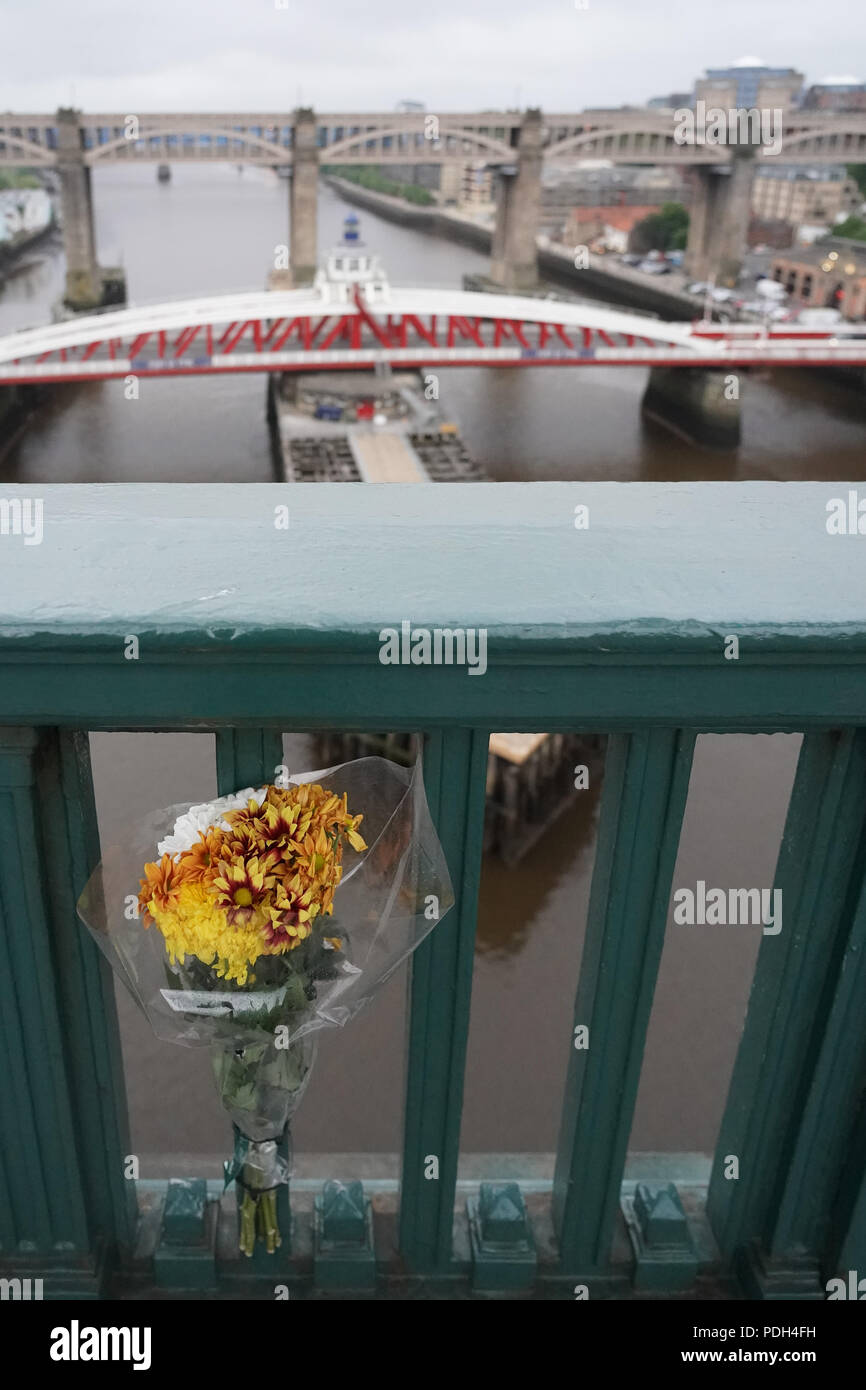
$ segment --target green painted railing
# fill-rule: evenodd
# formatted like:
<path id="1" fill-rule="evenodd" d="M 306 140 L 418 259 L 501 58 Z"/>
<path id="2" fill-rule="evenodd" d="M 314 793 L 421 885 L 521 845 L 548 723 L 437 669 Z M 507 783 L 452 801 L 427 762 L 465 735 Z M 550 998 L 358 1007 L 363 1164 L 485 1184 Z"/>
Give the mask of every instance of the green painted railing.
<path id="1" fill-rule="evenodd" d="M 424 731 L 427 790 L 455 883 L 458 904 L 413 957 L 399 1226 L 392 1249 L 378 1248 L 380 1278 L 467 1279 L 565 1290 L 612 1277 L 627 1146 L 663 940 L 695 736 L 700 732 L 805 732 L 776 874 L 786 902 L 783 932 L 763 938 L 705 1210 L 718 1249 L 705 1268 L 754 1297 L 820 1297 L 827 1277 L 866 1266 L 866 536 L 827 534 L 827 501 L 848 495 L 848 484 L 679 484 L 560 484 L 411 487 L 44 487 L 41 542 L 26 544 L 9 508 L 0 543 L 0 1272 L 46 1276 L 51 1296 L 104 1290 L 110 1272 L 146 1283 L 153 1271 L 142 1253 L 142 1207 L 122 1165 L 129 1146 L 112 982 L 73 905 L 99 853 L 87 744 L 88 730 L 214 730 L 220 789 L 256 782 L 278 763 L 283 729 L 404 729 Z M 555 1179 L 547 1216 L 533 1209 L 538 1264 L 526 1241 L 495 1247 L 508 1232 L 481 1201 L 493 1244 L 468 1261 L 453 1244 L 466 1219 L 455 1203 L 489 732 L 538 729 L 609 733 L 596 858 L 574 1021 L 589 1028 L 589 1048 L 561 1039 L 570 1058 Z M 456 666 L 382 664 L 380 630 L 411 626 L 486 630 L 487 672 Z M 649 1282 L 671 1288 L 693 1259 L 664 1227 Z"/>

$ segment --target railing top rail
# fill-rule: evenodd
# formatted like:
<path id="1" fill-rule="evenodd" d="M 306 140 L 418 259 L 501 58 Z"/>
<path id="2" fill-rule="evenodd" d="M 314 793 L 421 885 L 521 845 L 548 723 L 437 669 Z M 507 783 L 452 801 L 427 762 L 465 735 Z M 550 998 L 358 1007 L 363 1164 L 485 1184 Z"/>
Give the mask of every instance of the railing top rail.
<path id="1" fill-rule="evenodd" d="M 253 721 L 412 728 L 472 721 L 504 729 L 568 727 L 578 717 L 613 726 L 624 720 L 686 722 L 708 727 L 866 723 L 866 535 L 856 535 L 859 501 L 850 483 L 569 483 L 464 485 L 146 485 L 5 487 L 0 505 L 0 722 L 80 722 L 95 727 L 173 727 Z M 463 632 L 466 646 L 447 638 L 438 662 L 417 633 Z M 737 636 L 740 654 L 731 660 L 725 644 Z M 384 630 L 397 634 L 386 661 Z M 138 656 L 127 657 L 128 638 L 136 637 Z"/>
<path id="2" fill-rule="evenodd" d="M 35 633 L 88 637 L 136 622 L 140 632 L 184 631 L 204 637 L 217 627 L 249 634 L 313 635 L 341 631 L 368 633 L 404 616 L 419 624 L 483 625 L 523 641 L 646 628 L 680 630 L 727 623 L 823 633 L 847 624 L 866 635 L 866 536 L 827 533 L 830 514 L 857 522 L 849 507 L 850 482 L 815 483 L 556 483 L 347 488 L 338 484 L 27 486 L 6 486 L 0 497 L 0 642 Z M 16 532 L 16 514 L 34 510 L 38 493 L 41 540 Z M 288 508 L 288 526 L 276 508 Z M 866 491 L 861 522 L 866 531 Z"/>

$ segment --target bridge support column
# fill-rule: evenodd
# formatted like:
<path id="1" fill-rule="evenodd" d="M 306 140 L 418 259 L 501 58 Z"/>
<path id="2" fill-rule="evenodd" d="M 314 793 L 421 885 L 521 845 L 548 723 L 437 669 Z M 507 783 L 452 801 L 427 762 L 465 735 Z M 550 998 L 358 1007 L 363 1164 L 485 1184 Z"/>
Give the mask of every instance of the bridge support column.
<path id="1" fill-rule="evenodd" d="M 97 307 L 126 303 L 126 284 L 123 267 L 99 268 L 96 255 L 90 166 L 85 162 L 82 135 L 77 111 L 62 107 L 57 114 L 58 144 L 58 159 L 57 166 L 60 183 L 66 274 L 63 303 L 66 308 L 78 311 L 87 311 Z"/>
<path id="2" fill-rule="evenodd" d="M 90 167 L 85 163 L 79 122 L 76 111 L 61 108 L 58 112 L 58 171 L 60 184 L 64 245 L 66 260 L 65 302 L 69 307 L 80 309 L 96 307 L 101 303 L 101 286 L 96 257 Z"/>
<path id="3" fill-rule="evenodd" d="M 731 388 L 732 373 L 720 370 L 685 367 L 652 367 L 642 403 L 643 413 L 692 441 L 720 449 L 734 449 L 739 445 L 741 434 L 739 390 L 735 395 Z"/>
<path id="4" fill-rule="evenodd" d="M 317 266 L 317 222 L 318 154 L 316 139 L 316 122 L 314 112 L 308 108 L 301 108 L 295 112 L 293 155 L 290 200 L 290 264 L 294 286 L 312 285 Z"/>
<path id="5" fill-rule="evenodd" d="M 38 409 L 46 394 L 46 388 L 40 384 L 13 384 L 0 387 L 0 462 L 19 436 L 33 413 Z"/>
<path id="6" fill-rule="evenodd" d="M 689 271 L 695 278 L 707 279 L 714 275 L 717 284 L 731 286 L 736 284 L 746 247 L 751 205 L 754 149 L 749 146 L 734 148 L 730 166 L 699 166 L 696 170 L 695 196 L 692 201 L 686 260 Z"/>
<path id="7" fill-rule="evenodd" d="M 520 132 L 516 167 L 508 166 L 500 171 L 496 220 L 491 257 L 491 279 L 505 290 L 520 291 L 535 289 L 538 279 L 536 238 L 540 212 L 543 126 L 540 109 L 530 109 L 525 113 Z"/>

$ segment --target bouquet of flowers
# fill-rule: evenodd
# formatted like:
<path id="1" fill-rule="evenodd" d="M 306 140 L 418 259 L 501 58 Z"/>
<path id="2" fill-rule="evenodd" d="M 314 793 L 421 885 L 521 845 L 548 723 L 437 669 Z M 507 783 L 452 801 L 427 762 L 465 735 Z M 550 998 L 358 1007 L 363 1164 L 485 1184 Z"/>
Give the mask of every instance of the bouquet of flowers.
<path id="1" fill-rule="evenodd" d="M 124 846 L 105 855 L 79 900 L 79 913 L 161 1037 L 183 1044 L 210 1046 L 217 1089 L 235 1127 L 235 1154 L 226 1167 L 226 1181 L 236 1180 L 241 1191 L 240 1248 L 251 1256 L 258 1235 L 272 1253 L 280 1243 L 275 1193 L 290 1171 L 277 1149 L 309 1080 L 318 1028 L 346 1024 L 454 903 L 447 866 L 427 809 L 419 763 L 409 770 L 381 758 L 364 758 L 324 772 L 306 774 L 189 807 L 171 807 L 142 822 Z"/>

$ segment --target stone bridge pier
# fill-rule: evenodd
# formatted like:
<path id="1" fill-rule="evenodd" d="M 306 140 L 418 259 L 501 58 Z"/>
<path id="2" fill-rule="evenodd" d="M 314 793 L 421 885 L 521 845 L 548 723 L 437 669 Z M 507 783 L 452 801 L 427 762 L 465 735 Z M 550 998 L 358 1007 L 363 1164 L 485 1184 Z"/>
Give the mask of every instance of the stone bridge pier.
<path id="1" fill-rule="evenodd" d="M 685 265 L 695 279 L 706 280 L 714 275 L 718 285 L 731 287 L 736 284 L 746 248 L 751 205 L 754 148 L 742 145 L 732 150 L 732 159 L 728 165 L 699 166 L 693 171 L 694 183 Z"/>
<path id="2" fill-rule="evenodd" d="M 298 287 L 312 285 L 317 267 L 317 201 L 319 165 L 316 132 L 316 118 L 312 109 L 302 108 L 295 112 L 292 174 L 291 178 L 289 258 L 293 284 Z"/>
<path id="3" fill-rule="evenodd" d="M 58 113 L 58 172 L 60 185 L 64 248 L 66 257 L 65 301 L 70 307 L 84 309 L 98 306 L 101 301 L 101 288 L 96 256 L 90 167 L 85 163 L 81 130 L 76 112 L 62 108 Z"/>
<path id="4" fill-rule="evenodd" d="M 78 113 L 74 110 L 61 108 L 57 116 L 58 145 L 57 168 L 59 178 L 66 268 L 64 304 L 73 310 L 86 311 L 105 305 L 125 302 L 125 284 L 122 270 L 103 271 L 99 266 L 96 255 L 91 170 L 84 157 L 84 145 Z"/>
<path id="5" fill-rule="evenodd" d="M 502 167 L 499 172 L 496 222 L 491 252 L 491 280 L 504 290 L 521 292 L 535 288 L 538 281 L 536 237 L 539 224 L 541 192 L 543 124 L 541 110 L 531 108 L 524 115 L 519 135 L 516 165 Z"/>

